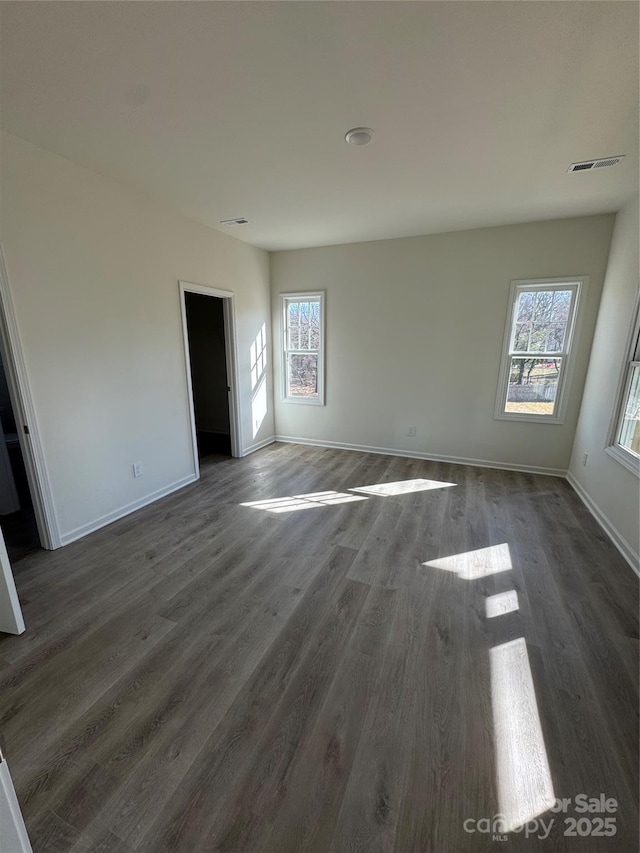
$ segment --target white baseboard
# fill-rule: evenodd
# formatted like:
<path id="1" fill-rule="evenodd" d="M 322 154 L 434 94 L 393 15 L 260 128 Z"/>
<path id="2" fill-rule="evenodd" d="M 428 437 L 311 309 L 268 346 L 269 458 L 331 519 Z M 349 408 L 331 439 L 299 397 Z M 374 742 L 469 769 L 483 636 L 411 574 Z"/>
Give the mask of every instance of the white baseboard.
<path id="1" fill-rule="evenodd" d="M 256 451 L 273 443 L 277 440 L 275 436 L 272 436 L 268 438 L 256 443 L 243 448 L 242 451 L 242 458 Z"/>
<path id="2" fill-rule="evenodd" d="M 165 487 L 104 515 L 95 520 L 61 535 L 60 542 L 64 546 L 85 536 L 170 494 L 196 481 L 198 477 L 194 474 L 190 475 L 172 483 Z"/>
<path id="3" fill-rule="evenodd" d="M 640 557 L 626 540 L 620 533 L 614 525 L 593 500 L 584 488 L 572 474 L 571 472 L 567 472 L 566 479 L 598 523 L 634 571 L 634 572 L 640 576 Z"/>
<path id="4" fill-rule="evenodd" d="M 275 441 L 287 443 L 298 444 L 354 451 L 419 459 L 503 470 L 507 470 L 551 476 L 564 477 L 567 473 L 565 469 L 560 469 L 521 465 L 503 462 L 462 457 L 446 456 L 406 450 L 343 443 L 287 436 L 275 435 Z"/>

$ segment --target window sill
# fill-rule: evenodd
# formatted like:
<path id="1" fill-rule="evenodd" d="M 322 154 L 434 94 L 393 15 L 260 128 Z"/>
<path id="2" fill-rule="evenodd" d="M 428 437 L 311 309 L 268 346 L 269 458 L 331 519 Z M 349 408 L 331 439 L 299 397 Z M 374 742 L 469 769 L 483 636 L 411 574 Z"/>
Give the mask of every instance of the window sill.
<path id="1" fill-rule="evenodd" d="M 626 468 L 640 478 L 640 459 L 633 454 L 627 451 L 619 445 L 612 445 L 605 448 L 605 453 L 617 461 Z"/>
<path id="2" fill-rule="evenodd" d="M 287 398 L 282 398 L 281 402 L 288 404 L 300 405 L 323 406 L 325 405 L 324 400 L 320 399 L 296 398 L 289 397 Z"/>
<path id="3" fill-rule="evenodd" d="M 520 413 L 501 413 L 499 412 L 494 414 L 494 420 L 514 421 L 518 422 L 539 423 L 554 425 L 562 425 L 565 421 L 565 417 L 556 417 L 545 415 L 539 415 Z"/>

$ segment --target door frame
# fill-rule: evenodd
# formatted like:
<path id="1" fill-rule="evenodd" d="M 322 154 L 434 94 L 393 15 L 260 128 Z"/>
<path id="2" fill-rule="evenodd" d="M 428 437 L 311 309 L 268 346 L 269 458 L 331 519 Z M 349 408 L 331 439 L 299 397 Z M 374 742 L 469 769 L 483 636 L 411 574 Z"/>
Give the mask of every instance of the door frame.
<path id="1" fill-rule="evenodd" d="M 25 625 L 12 571 L 2 532 L 0 529 L 0 632 L 19 635 L 25 631 Z"/>
<path id="2" fill-rule="evenodd" d="M 200 472 L 190 359 L 185 293 L 193 293 L 223 299 L 223 311 L 230 427 L 231 451 L 232 457 L 242 457 L 241 431 L 240 427 L 241 421 L 237 353 L 236 341 L 235 296 L 233 292 L 180 280 L 179 287 L 186 375 L 189 413 L 191 428 L 195 476 L 200 477 Z"/>
<path id="3" fill-rule="evenodd" d="M 30 387 L 22 343 L 16 316 L 3 249 L 0 243 L 0 349 L 15 420 L 21 450 L 25 466 L 40 542 L 43 548 L 53 550 L 61 547 L 59 527 L 35 409 Z"/>
<path id="4" fill-rule="evenodd" d="M 9 770 L 6 758 L 3 753 L 4 747 L 2 740 L 0 740 L 0 811 L 6 822 L 3 826 L 4 837 L 11 847 L 12 853 L 33 853 L 22 813 Z"/>

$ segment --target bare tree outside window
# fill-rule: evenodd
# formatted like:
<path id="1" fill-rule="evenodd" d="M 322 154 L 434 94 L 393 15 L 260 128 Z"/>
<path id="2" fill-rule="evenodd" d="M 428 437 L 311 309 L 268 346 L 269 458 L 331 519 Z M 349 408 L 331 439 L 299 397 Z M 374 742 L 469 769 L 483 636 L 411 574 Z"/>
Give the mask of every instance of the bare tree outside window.
<path id="1" fill-rule="evenodd" d="M 500 387 L 501 403 L 495 415 L 518 416 L 538 418 L 558 418 L 559 398 L 571 342 L 571 334 L 575 319 L 580 282 L 561 283 L 513 282 L 512 296 Z"/>

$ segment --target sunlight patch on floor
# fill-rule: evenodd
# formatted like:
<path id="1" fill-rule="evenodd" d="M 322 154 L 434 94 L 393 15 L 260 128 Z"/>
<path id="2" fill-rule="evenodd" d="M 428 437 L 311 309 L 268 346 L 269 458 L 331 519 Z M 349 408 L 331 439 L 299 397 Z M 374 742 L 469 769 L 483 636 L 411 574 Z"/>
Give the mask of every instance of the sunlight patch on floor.
<path id="1" fill-rule="evenodd" d="M 283 513 L 343 504 L 367 500 L 365 496 L 356 495 L 331 491 L 296 495 L 280 498 L 241 503 L 241 506 L 262 510 L 273 513 Z"/>
<path id="2" fill-rule="evenodd" d="M 510 550 L 507 543 L 501 544 L 464 552 L 447 557 L 425 562 L 421 565 L 457 573 L 460 578 L 471 580 L 510 570 L 512 566 Z"/>
<path id="3" fill-rule="evenodd" d="M 383 483 L 360 487 L 356 487 L 350 490 L 383 497 L 412 493 L 456 486 L 458 484 L 441 481 L 436 481 L 424 479 L 413 479 L 387 483 Z"/>
<path id="4" fill-rule="evenodd" d="M 525 638 L 521 638 L 490 648 L 491 688 L 499 811 L 504 819 L 503 832 L 508 833 L 551 808 L 556 802 L 537 704 Z"/>
<path id="5" fill-rule="evenodd" d="M 519 609 L 519 604 L 516 590 L 508 590 L 490 596 L 485 599 L 486 614 L 487 618 L 494 618 Z"/>

